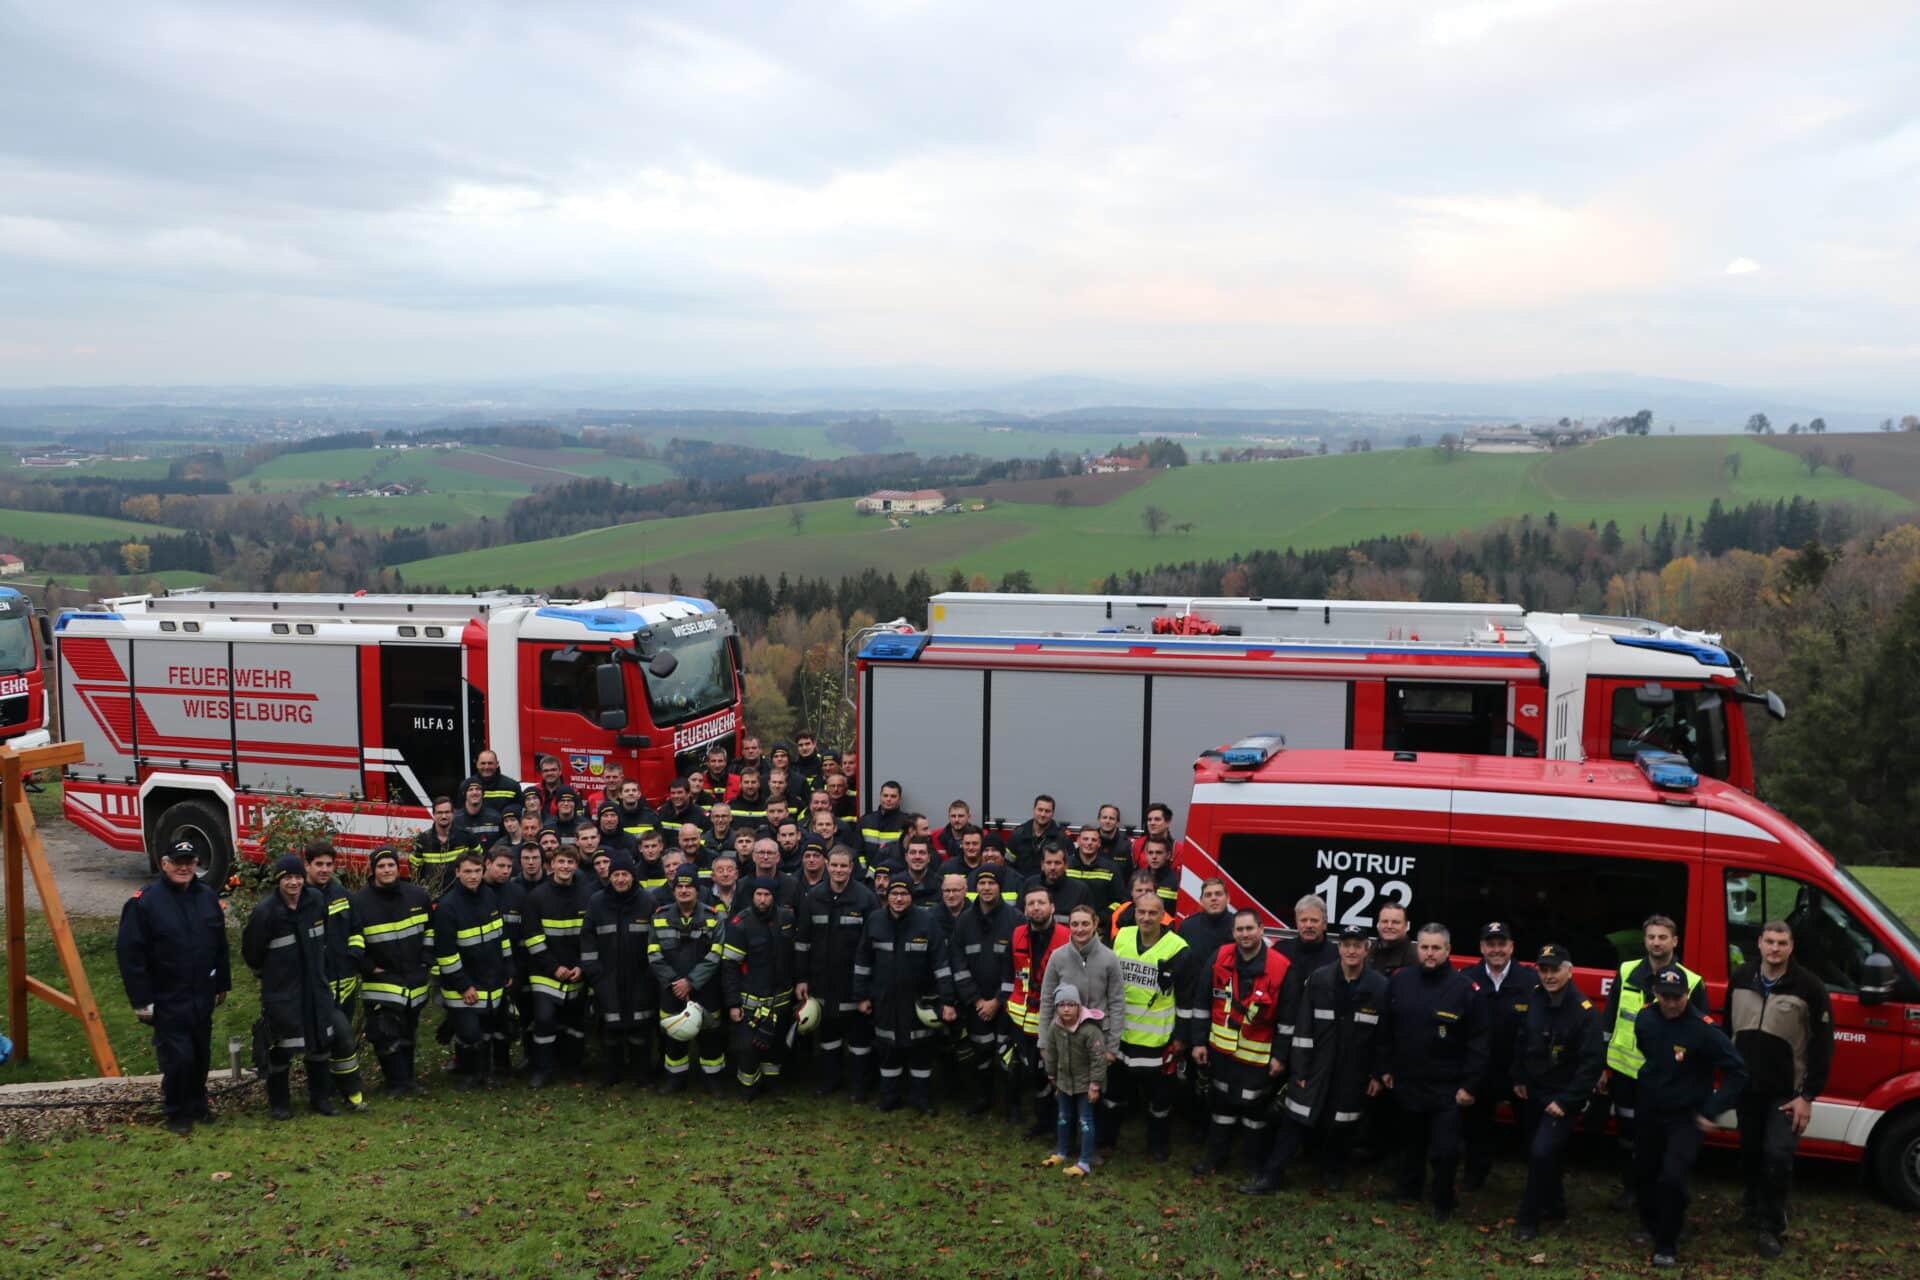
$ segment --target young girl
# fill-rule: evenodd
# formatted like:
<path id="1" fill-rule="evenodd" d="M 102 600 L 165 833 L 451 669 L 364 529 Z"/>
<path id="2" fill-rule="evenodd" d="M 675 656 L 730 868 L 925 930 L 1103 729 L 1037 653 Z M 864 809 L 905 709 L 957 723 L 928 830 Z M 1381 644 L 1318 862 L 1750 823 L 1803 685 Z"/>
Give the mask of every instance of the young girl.
<path id="1" fill-rule="evenodd" d="M 1104 1016 L 1099 1009 L 1083 1006 L 1077 986 L 1063 982 L 1055 991 L 1055 1019 L 1046 1027 L 1042 1045 L 1043 1062 L 1057 1098 L 1056 1152 L 1042 1161 L 1044 1167 L 1066 1166 L 1062 1171 L 1070 1177 L 1084 1177 L 1091 1171 L 1095 1150 L 1095 1107 L 1108 1077 L 1104 1035 L 1097 1022 Z M 1077 1162 L 1069 1165 L 1071 1135 L 1077 1122 L 1081 1150 Z"/>

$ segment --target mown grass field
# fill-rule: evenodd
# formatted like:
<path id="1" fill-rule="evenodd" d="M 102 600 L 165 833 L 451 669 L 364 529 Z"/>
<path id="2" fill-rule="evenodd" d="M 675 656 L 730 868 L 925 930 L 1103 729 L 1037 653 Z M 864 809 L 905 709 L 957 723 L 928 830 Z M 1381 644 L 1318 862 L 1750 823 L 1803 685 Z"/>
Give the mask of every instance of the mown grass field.
<path id="1" fill-rule="evenodd" d="M 564 538 L 401 565 L 406 581 L 447 586 L 512 585 L 535 587 L 646 579 L 658 586 L 675 573 L 685 582 L 749 572 L 839 575 L 869 567 L 904 575 L 916 568 L 999 575 L 1025 568 L 1040 589 L 1085 589 L 1110 572 L 1269 547 L 1317 548 L 1386 534 L 1448 535 L 1511 516 L 1554 512 L 1563 523 L 1616 522 L 1629 539 L 1667 514 L 1702 518 L 1715 497 L 1729 504 L 1800 496 L 1895 511 L 1914 509 L 1907 497 L 1828 469 L 1811 477 L 1792 455 L 1745 438 L 1618 439 L 1556 455 L 1461 455 L 1445 461 L 1432 450 L 1397 450 L 1248 464 L 1193 466 L 1167 471 L 1104 505 L 1065 507 L 1044 503 L 996 503 L 986 512 L 916 518 L 906 530 L 854 515 L 850 500 L 808 504 L 803 532 L 794 534 L 785 510 L 729 513 L 623 525 Z M 1141 517 L 1150 504 L 1168 513 L 1169 528 L 1156 537 L 1147 533 Z M 1740 457 L 1737 476 L 1725 460 Z"/>
<path id="2" fill-rule="evenodd" d="M 520 495 L 508 492 L 431 492 L 426 494 L 401 497 L 329 497 L 313 499 L 305 504 L 306 512 L 331 519 L 336 517 L 359 527 L 385 532 L 397 528 L 424 528 L 435 524 L 458 525 L 482 518 L 499 519 Z"/>
<path id="3" fill-rule="evenodd" d="M 1236 1179 L 1197 1180 L 1185 1171 L 1195 1148 L 1178 1144 L 1173 1165 L 1157 1167 L 1124 1150 L 1082 1186 L 1036 1166 L 1047 1147 L 998 1120 L 970 1121 L 950 1105 L 934 1120 L 815 1100 L 797 1081 L 784 1098 L 753 1104 L 578 1086 L 531 1094 L 517 1081 L 487 1094 L 457 1094 L 436 1073 L 427 1099 L 396 1103 L 375 1096 L 366 1115 L 270 1122 L 257 1088 L 216 1103 L 222 1121 L 181 1141 L 145 1119 L 10 1141 L 0 1148 L 0 1273 L 12 1278 L 112 1276 L 589 1277 L 955 1276 L 1276 1277 L 1538 1276 L 1572 1280 L 1653 1273 L 1625 1239 L 1626 1219 L 1603 1206 L 1614 1190 L 1612 1150 L 1597 1139 L 1577 1148 L 1570 1181 L 1574 1226 L 1521 1246 L 1509 1234 L 1522 1171 L 1511 1155 L 1448 1227 L 1382 1201 L 1391 1179 L 1382 1167 L 1359 1172 L 1339 1196 L 1303 1188 L 1253 1203 L 1235 1193 Z M 1911 1217 L 1869 1196 L 1850 1167 L 1802 1163 L 1785 1275 L 1875 1280 L 1920 1275 L 1920 1236 Z M 1751 1277 L 1755 1264 L 1737 1224 L 1740 1190 L 1736 1158 L 1716 1150 L 1696 1176 L 1689 1275 Z M 110 921 L 83 920 L 77 933 L 124 1069 L 151 1071 L 152 1055 L 117 986 Z M 32 1065 L 0 1069 L 0 1081 L 92 1073 L 75 1023 L 36 1004 Z M 216 1024 L 216 1061 L 225 1064 L 225 1036 L 246 1034 L 258 994 L 243 967 Z M 31 970 L 54 977 L 52 950 L 36 915 L 29 924 Z M 431 1012 L 421 1038 L 423 1063 L 434 1061 Z"/>
<path id="4" fill-rule="evenodd" d="M 138 541 L 144 536 L 176 534 L 179 530 L 168 527 L 106 517 L 0 508 L 0 542 L 36 544 L 71 544 L 97 542 L 109 540 Z"/>

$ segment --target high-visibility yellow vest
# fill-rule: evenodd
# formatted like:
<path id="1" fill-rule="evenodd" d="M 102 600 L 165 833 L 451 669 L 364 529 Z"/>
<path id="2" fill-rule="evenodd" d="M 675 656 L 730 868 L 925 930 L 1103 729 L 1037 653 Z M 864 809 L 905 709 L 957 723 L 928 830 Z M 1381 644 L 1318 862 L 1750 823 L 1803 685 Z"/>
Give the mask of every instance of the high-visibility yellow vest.
<path id="1" fill-rule="evenodd" d="M 1113 947 L 1123 977 L 1126 1014 L 1122 1042 L 1158 1050 L 1170 1042 L 1177 1020 L 1177 993 L 1160 990 L 1160 966 L 1187 948 L 1186 941 L 1171 931 L 1164 931 L 1155 945 L 1143 951 L 1139 948 L 1138 926 L 1127 926 L 1116 935 Z"/>
<path id="2" fill-rule="evenodd" d="M 1623 966 L 1615 978 L 1618 995 L 1618 1011 L 1616 1021 L 1610 1032 L 1607 1059 L 1608 1069 L 1627 1078 L 1636 1079 L 1645 1058 L 1638 1049 L 1634 1021 L 1647 1002 L 1646 993 L 1626 981 L 1629 973 L 1647 964 L 1643 959 Z M 1702 983 L 1701 976 L 1677 963 L 1667 966 L 1681 972 L 1688 981 L 1689 999 Z"/>

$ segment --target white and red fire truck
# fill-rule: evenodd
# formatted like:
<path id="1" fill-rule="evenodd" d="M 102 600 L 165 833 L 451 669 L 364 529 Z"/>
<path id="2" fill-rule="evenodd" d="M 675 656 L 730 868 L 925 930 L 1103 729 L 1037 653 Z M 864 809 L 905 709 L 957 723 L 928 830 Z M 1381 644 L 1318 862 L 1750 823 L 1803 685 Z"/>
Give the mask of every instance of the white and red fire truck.
<path id="1" fill-rule="evenodd" d="M 20 749 L 44 745 L 51 739 L 47 729 L 47 707 L 42 659 L 43 643 L 35 627 L 36 613 L 27 597 L 12 587 L 0 587 L 0 744 Z M 44 624 L 44 614 L 37 619 Z"/>
<path id="2" fill-rule="evenodd" d="M 1194 770 L 1190 810 L 1179 854 L 1182 910 L 1196 910 L 1203 879 L 1223 877 L 1235 907 L 1253 907 L 1274 929 L 1288 926 L 1295 901 L 1312 892 L 1327 900 L 1329 923 L 1372 927 L 1383 902 L 1404 905 L 1416 927 L 1434 921 L 1450 929 L 1458 965 L 1476 960 L 1481 927 L 1493 920 L 1510 924 L 1522 960 L 1547 942 L 1570 949 L 1580 988 L 1597 1002 L 1605 1000 L 1622 964 L 1642 957 L 1640 922 L 1658 912 L 1681 923 L 1681 961 L 1707 979 L 1717 1012 L 1732 969 L 1758 958 L 1757 937 L 1764 921 L 1784 918 L 1795 932 L 1795 960 L 1824 980 L 1831 995 L 1836 1046 L 1830 1079 L 1814 1110 L 1802 1150 L 1811 1155 L 1868 1162 L 1880 1186 L 1899 1203 L 1920 1209 L 1920 937 L 1790 820 L 1737 787 L 1699 776 L 1677 759 L 1550 761 L 1418 752 L 1295 750 L 1263 735 L 1202 756 Z"/>
<path id="3" fill-rule="evenodd" d="M 1680 751 L 1704 774 L 1752 790 L 1752 763 L 1744 716 L 1749 705 L 1785 716 L 1778 696 L 1752 692 L 1743 663 L 1717 637 L 1644 620 L 1527 612 L 1513 605 L 967 593 L 932 596 L 925 633 L 890 623 L 862 635 L 856 671 L 860 795 L 871 796 L 885 779 L 901 781 L 909 808 L 939 814 L 953 798 L 966 799 L 983 820 L 1023 821 L 1037 791 L 1053 795 L 1063 820 L 1090 821 L 1101 803 L 1117 803 L 1133 823 L 1152 801 L 1180 802 L 1196 755 L 1252 725 L 1270 726 L 1295 747 L 1434 751 L 1557 759 L 1627 759 L 1647 747 Z"/>
<path id="4" fill-rule="evenodd" d="M 557 757 L 567 781 L 585 794 L 613 760 L 655 800 L 716 741 L 734 749 L 740 724 L 739 646 L 731 620 L 708 600 L 623 592 L 592 602 L 555 602 L 536 595 L 301 595 L 188 592 L 107 600 L 97 611 L 64 613 L 54 626 L 62 732 L 87 746 L 87 758 L 65 771 L 65 811 L 70 820 L 119 849 L 156 852 L 183 838 L 202 843 L 203 875 L 224 878 L 229 837 L 253 854 L 265 807 L 293 797 L 333 813 L 343 849 L 363 851 L 412 832 L 427 822 L 432 798 L 453 793 L 483 747 L 498 752 L 502 768 L 525 782 L 538 779 L 537 758 Z"/>

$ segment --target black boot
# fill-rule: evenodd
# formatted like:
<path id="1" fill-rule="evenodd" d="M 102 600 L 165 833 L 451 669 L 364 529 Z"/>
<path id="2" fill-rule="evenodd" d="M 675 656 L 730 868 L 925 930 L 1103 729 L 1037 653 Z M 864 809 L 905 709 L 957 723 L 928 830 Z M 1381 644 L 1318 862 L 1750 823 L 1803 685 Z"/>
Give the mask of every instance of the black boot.
<path id="1" fill-rule="evenodd" d="M 398 1052 L 404 1066 L 407 1094 L 414 1096 L 424 1096 L 428 1091 L 419 1078 L 416 1063 L 416 1045 L 408 1044 Z"/>
<path id="2" fill-rule="evenodd" d="M 388 1098 L 397 1100 L 406 1096 L 408 1090 L 403 1056 L 397 1051 L 377 1055 L 385 1083 L 384 1092 Z"/>
<path id="3" fill-rule="evenodd" d="M 994 1098 L 994 1082 L 992 1069 L 988 1067 L 976 1071 L 977 1098 L 966 1109 L 965 1114 L 971 1117 L 985 1114 L 992 1109 Z"/>
<path id="4" fill-rule="evenodd" d="M 309 1062 L 308 1069 L 308 1084 L 311 1109 L 316 1113 L 327 1116 L 338 1116 L 340 1111 L 332 1099 L 332 1083 L 324 1066 L 317 1067 Z"/>
<path id="5" fill-rule="evenodd" d="M 602 1086 L 610 1088 L 616 1086 L 622 1078 L 626 1044 L 621 1040 L 609 1037 L 603 1038 L 602 1047 L 603 1058 L 601 1078 Z"/>
<path id="6" fill-rule="evenodd" d="M 1171 1129 L 1171 1116 L 1156 1117 L 1149 1115 L 1146 1126 L 1146 1146 L 1149 1157 L 1157 1163 L 1166 1163 L 1170 1157 Z"/>
<path id="7" fill-rule="evenodd" d="M 292 1116 L 291 1103 L 290 1068 L 277 1071 L 270 1071 L 266 1078 L 267 1092 L 272 1118 L 277 1121 L 290 1120 Z"/>
<path id="8" fill-rule="evenodd" d="M 1206 1176 L 1225 1167 L 1229 1163 L 1233 1137 L 1238 1123 L 1222 1123 L 1217 1118 L 1210 1124 L 1205 1152 L 1201 1160 L 1192 1167 L 1195 1175 Z"/>
<path id="9" fill-rule="evenodd" d="M 485 1050 L 485 1045 L 470 1046 L 456 1042 L 455 1055 L 456 1088 L 463 1092 L 476 1090 L 481 1086 L 480 1059 Z"/>

